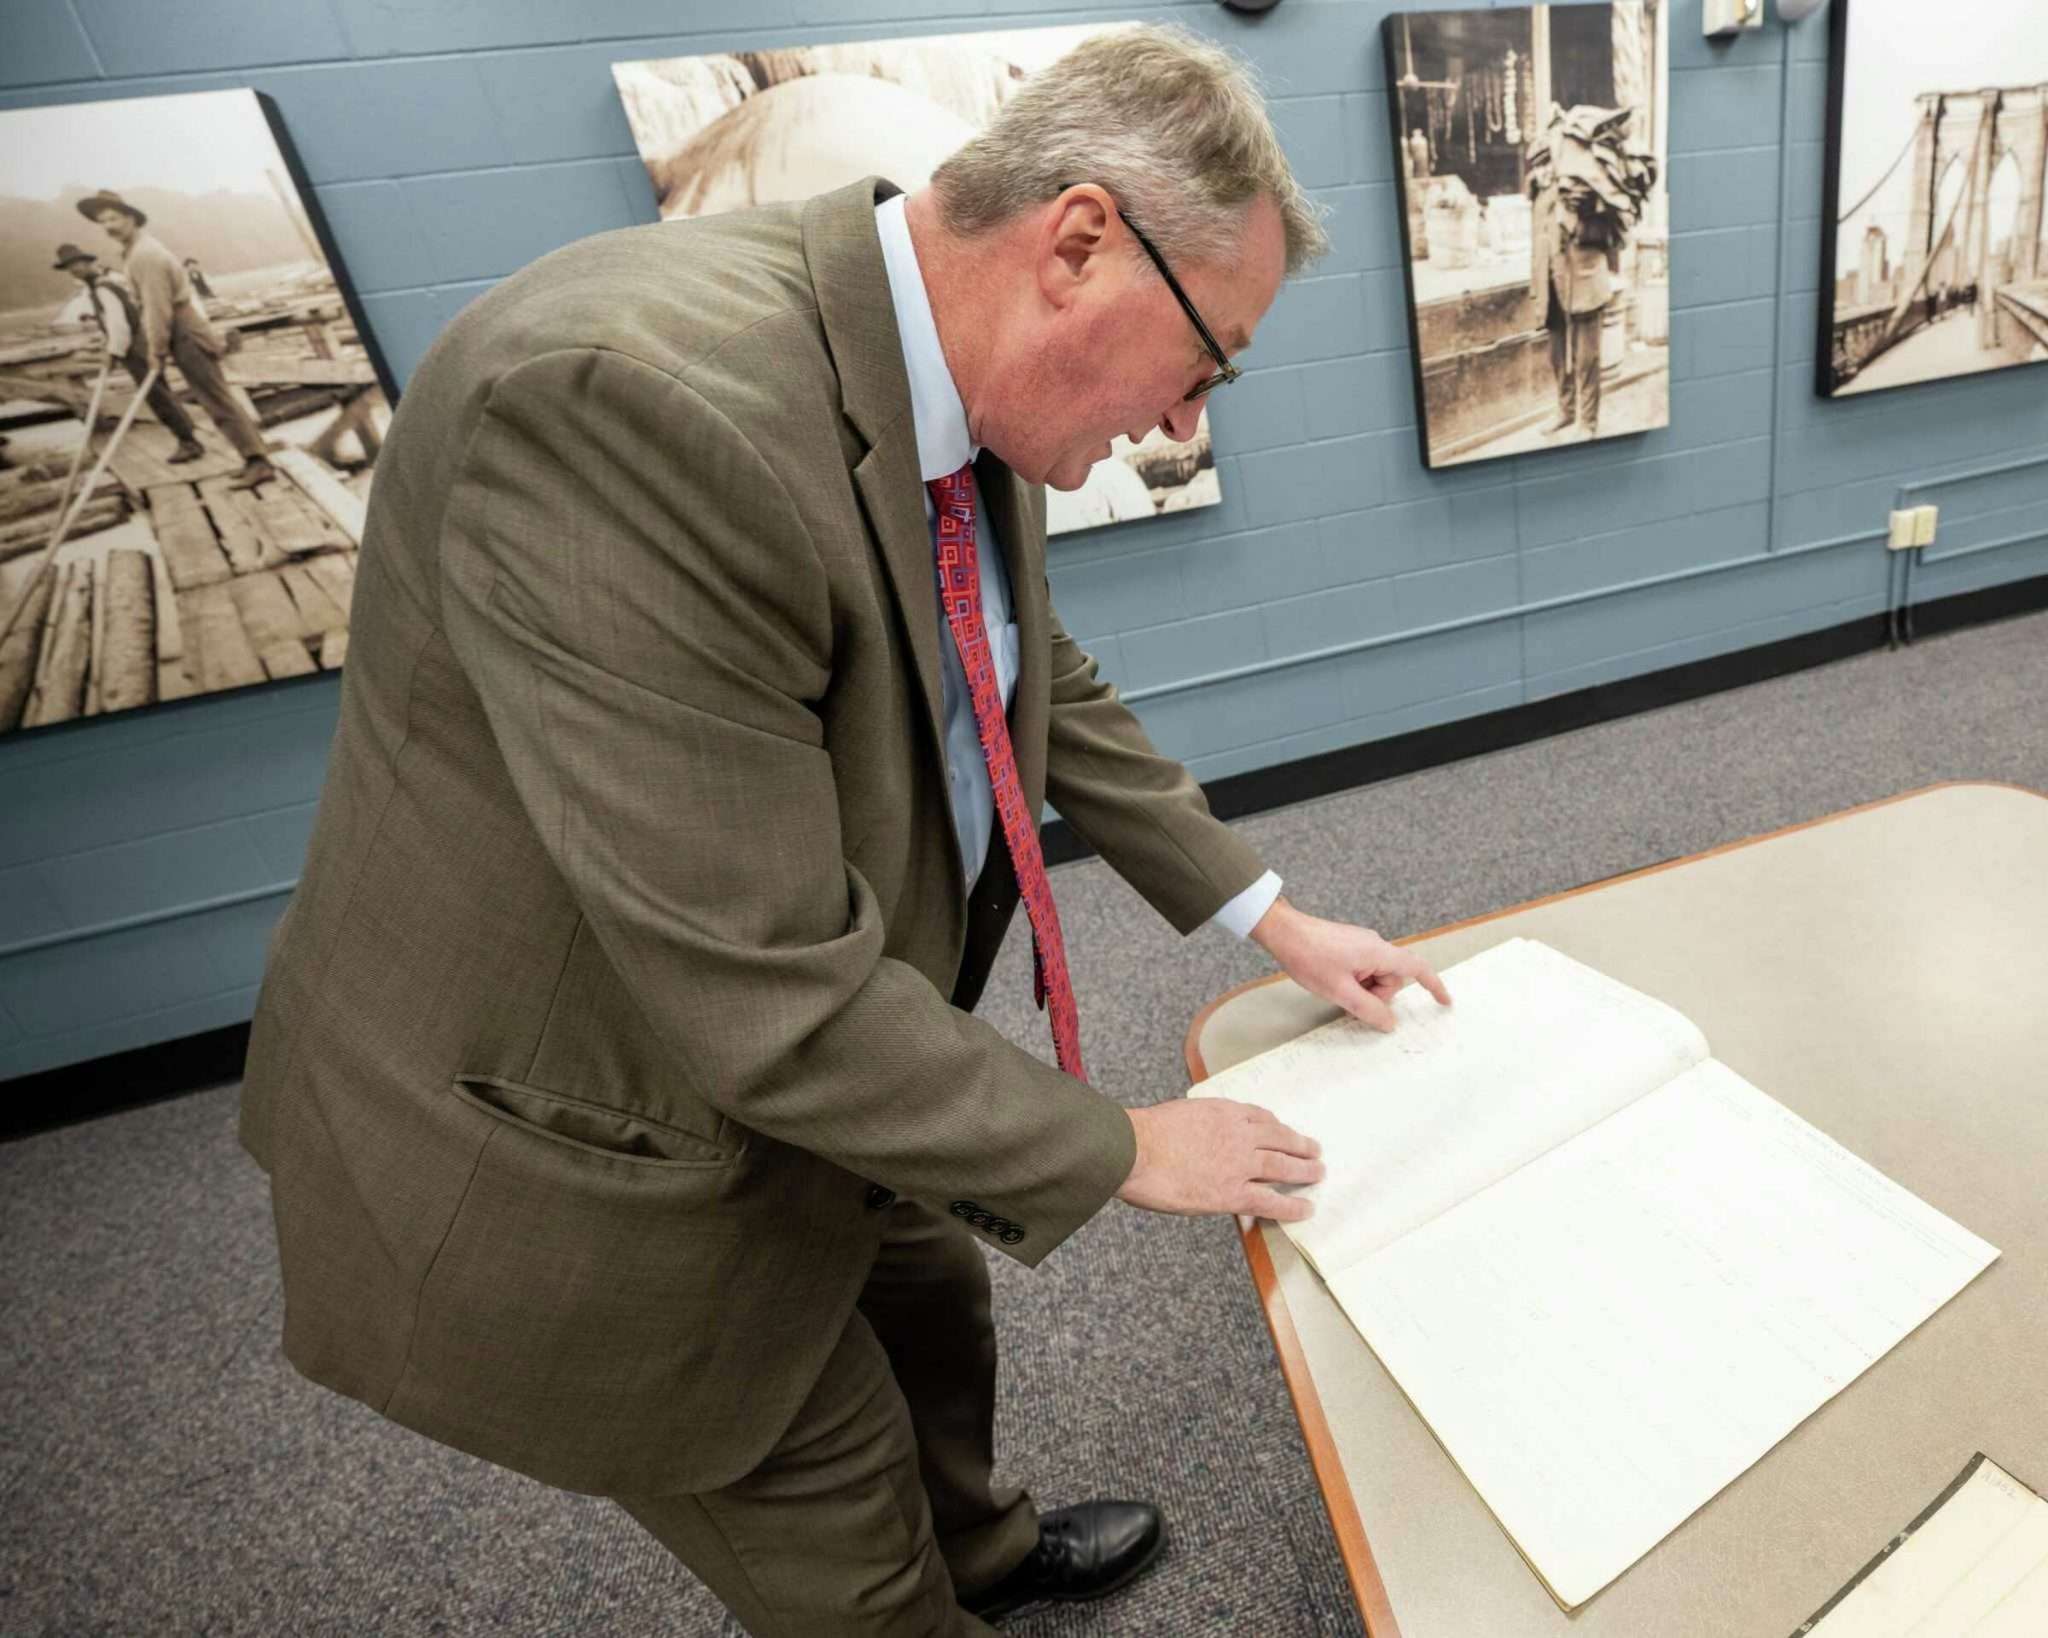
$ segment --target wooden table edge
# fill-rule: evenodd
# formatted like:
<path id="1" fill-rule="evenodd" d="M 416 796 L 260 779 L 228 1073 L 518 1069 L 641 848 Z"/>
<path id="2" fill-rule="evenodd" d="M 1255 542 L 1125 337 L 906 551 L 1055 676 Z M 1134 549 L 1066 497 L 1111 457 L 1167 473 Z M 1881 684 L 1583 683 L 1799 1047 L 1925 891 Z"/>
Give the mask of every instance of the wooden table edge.
<path id="1" fill-rule="evenodd" d="M 1370 1638 L 1402 1638 L 1315 1387 L 1258 1220 L 1239 1230 L 1244 1252 L 1336 1537 L 1340 1554 Z M 2006 781 L 1950 779 L 1625 873 L 1394 940 L 1404 946 L 1492 921 L 1946 789 L 2009 789 L 2048 800 L 2048 793 Z M 1241 984 L 1209 1001 L 1193 1019 L 1184 1039 L 1184 1057 L 1192 1084 L 1208 1078 L 1198 1043 L 1208 1020 L 1221 1006 L 1252 990 L 1286 980 L 1283 972 Z"/>

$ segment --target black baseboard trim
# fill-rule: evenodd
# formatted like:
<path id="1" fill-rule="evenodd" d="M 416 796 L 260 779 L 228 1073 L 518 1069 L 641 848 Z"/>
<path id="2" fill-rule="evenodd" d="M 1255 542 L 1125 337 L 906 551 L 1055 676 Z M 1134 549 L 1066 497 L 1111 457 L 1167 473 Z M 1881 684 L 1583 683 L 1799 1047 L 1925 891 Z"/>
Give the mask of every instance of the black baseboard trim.
<path id="1" fill-rule="evenodd" d="M 1885 647 L 1890 641 L 1886 616 L 1876 615 L 1829 628 L 1421 730 L 1210 781 L 1203 788 L 1218 818 L 1233 820 L 1648 711 L 1788 675 Z M 1923 638 L 2048 608 L 2048 575 L 1923 603 L 1912 611 L 1913 635 Z M 1048 865 L 1092 857 L 1094 851 L 1063 820 L 1046 824 L 1041 837 Z"/>
<path id="2" fill-rule="evenodd" d="M 0 1141 L 14 1139 L 233 1082 L 242 1078 L 251 1027 L 245 1022 L 23 1076 L 0 1083 Z"/>
<path id="3" fill-rule="evenodd" d="M 1215 780 L 1205 787 L 1213 813 L 1231 820 L 1790 674 L 1884 647 L 1890 641 L 1885 616 L 1875 617 L 1415 732 Z M 250 1027 L 241 1024 L 1 1082 L 0 1142 L 238 1080 L 246 1058 Z M 1922 638 L 2048 609 L 2048 575 L 1925 603 L 1913 609 L 1913 633 Z M 1063 820 L 1043 827 L 1047 863 L 1072 862 L 1093 853 Z"/>
<path id="4" fill-rule="evenodd" d="M 2048 609 L 2048 575 L 1950 596 L 1915 606 L 1909 612 L 1909 629 L 1914 638 L 1939 635 L 1956 630 Z"/>

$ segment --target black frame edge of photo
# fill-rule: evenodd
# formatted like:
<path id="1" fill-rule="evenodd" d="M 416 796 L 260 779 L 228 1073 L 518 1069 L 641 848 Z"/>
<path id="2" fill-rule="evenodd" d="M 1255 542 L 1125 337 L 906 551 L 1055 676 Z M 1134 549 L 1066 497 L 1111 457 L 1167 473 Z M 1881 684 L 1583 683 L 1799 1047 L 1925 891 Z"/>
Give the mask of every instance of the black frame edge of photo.
<path id="1" fill-rule="evenodd" d="M 1815 361 L 1815 385 L 1818 396 L 1833 399 L 1833 338 L 1837 259 L 1839 195 L 1849 0 L 1831 0 L 1829 7 L 1830 32 L 1823 155 L 1820 276 Z"/>
<path id="2" fill-rule="evenodd" d="M 277 105 L 268 93 L 250 87 L 251 92 L 264 117 L 345 306 L 387 400 L 387 406 L 395 412 L 399 399 L 399 387 L 370 325 L 309 180 Z"/>
<path id="3" fill-rule="evenodd" d="M 1408 337 L 1411 382 L 1420 460 L 1424 470 L 1438 470 L 1432 459 L 1424 388 L 1412 241 L 1409 223 L 1408 182 L 1403 155 L 1402 112 L 1397 27 L 1409 13 L 1398 10 L 1384 14 L 1381 29 L 1387 96 L 1394 201 L 1398 222 L 1404 296 L 1404 319 Z"/>

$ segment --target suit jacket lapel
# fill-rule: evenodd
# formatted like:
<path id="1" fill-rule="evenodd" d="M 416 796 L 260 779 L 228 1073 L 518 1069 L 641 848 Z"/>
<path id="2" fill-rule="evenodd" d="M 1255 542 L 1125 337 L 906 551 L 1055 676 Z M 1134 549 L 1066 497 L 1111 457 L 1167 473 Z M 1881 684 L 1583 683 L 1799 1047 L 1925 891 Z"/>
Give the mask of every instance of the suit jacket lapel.
<path id="1" fill-rule="evenodd" d="M 903 618 L 925 705 L 934 748 L 942 748 L 943 705 L 938 600 L 935 582 L 934 547 L 927 517 L 913 423 L 907 413 L 884 433 L 855 468 L 855 481 L 882 554 Z"/>
<path id="2" fill-rule="evenodd" d="M 930 749 L 943 769 L 941 666 L 932 540 L 923 505 L 923 491 L 907 377 L 873 212 L 875 204 L 902 190 L 874 177 L 813 199 L 804 211 L 804 241 L 821 320 L 840 378 L 845 415 L 869 447 L 853 476 L 898 602 L 925 705 Z"/>

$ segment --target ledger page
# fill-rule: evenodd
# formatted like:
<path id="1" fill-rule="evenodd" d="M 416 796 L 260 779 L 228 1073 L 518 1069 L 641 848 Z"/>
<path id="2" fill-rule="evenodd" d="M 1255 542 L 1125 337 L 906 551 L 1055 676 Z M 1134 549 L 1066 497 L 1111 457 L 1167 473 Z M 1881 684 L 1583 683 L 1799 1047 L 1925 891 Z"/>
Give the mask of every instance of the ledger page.
<path id="1" fill-rule="evenodd" d="M 1448 1010 L 1416 984 L 1396 996 L 1397 1029 L 1386 1035 L 1347 1016 L 1222 1071 L 1191 1088 L 1190 1096 L 1223 1096 L 1262 1106 L 1323 1145 L 1324 1182 L 1298 1191 L 1315 1201 L 1315 1216 L 1283 1228 L 1325 1278 L 1495 1182 L 1710 1055 L 1700 1031 L 1676 1010 L 1534 940 L 1515 937 L 1447 969 L 1441 975 L 1455 1002 Z"/>
<path id="2" fill-rule="evenodd" d="M 1824 1608 L 1794 1631 L 1793 1638 L 2038 1638 L 2048 1631 L 2048 1502 L 1979 1452 L 1937 1504 L 1896 1537 Z"/>
<path id="3" fill-rule="evenodd" d="M 1996 1250 L 1868 1165 L 1719 1062 L 1708 1060 L 1328 1281 L 1333 1295 L 1558 1601 L 1568 1609 L 1588 1600 L 1940 1307 L 1997 1256 Z"/>

